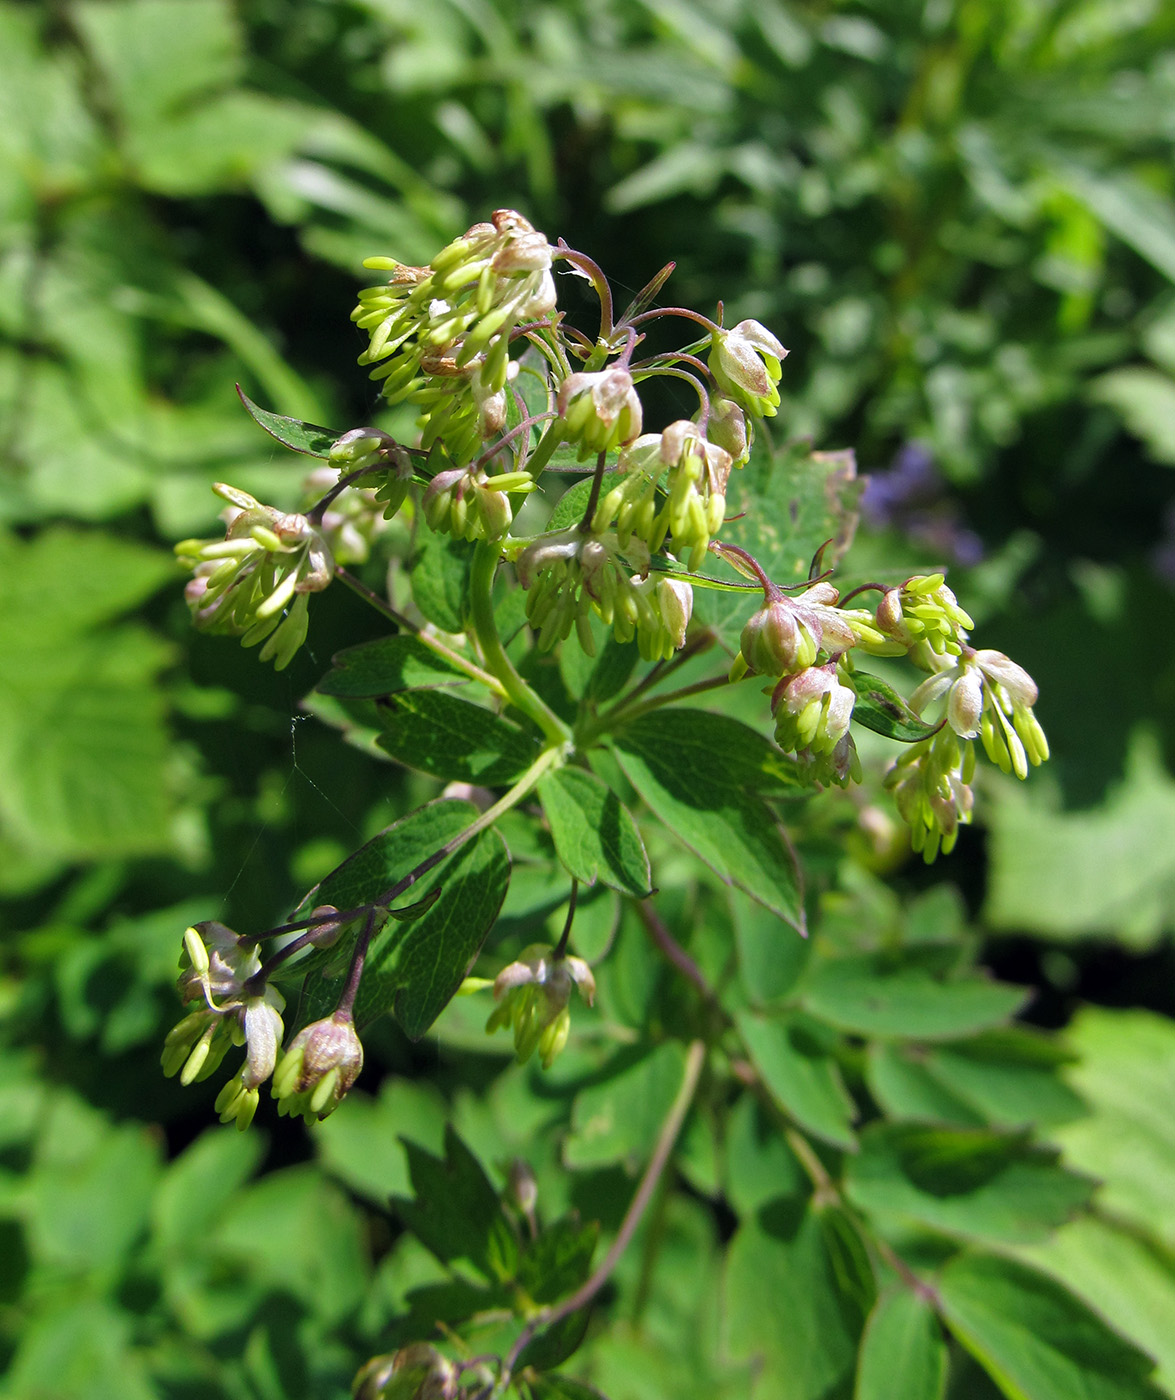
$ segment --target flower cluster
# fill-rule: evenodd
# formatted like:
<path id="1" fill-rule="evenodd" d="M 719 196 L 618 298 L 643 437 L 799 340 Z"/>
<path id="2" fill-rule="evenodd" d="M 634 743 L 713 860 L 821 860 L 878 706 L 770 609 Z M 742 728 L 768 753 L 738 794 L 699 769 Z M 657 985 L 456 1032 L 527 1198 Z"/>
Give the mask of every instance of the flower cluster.
<path id="1" fill-rule="evenodd" d="M 252 986 L 262 968 L 258 949 L 242 941 L 235 932 L 217 921 L 210 921 L 187 928 L 178 986 L 184 1003 L 202 1003 L 177 1024 L 165 1039 L 161 1066 L 168 1077 L 178 1074 L 184 1086 L 208 1078 L 217 1069 L 231 1045 L 246 1046 L 246 1061 L 218 1097 L 216 1106 L 224 1122 L 236 1121 L 242 1129 L 250 1123 L 258 1105 L 260 1085 L 272 1075 L 284 1029 L 281 1016 L 285 1001 L 277 989 L 267 985 L 255 992 Z"/>
<path id="2" fill-rule="evenodd" d="M 391 272 L 388 283 L 362 291 L 352 319 L 371 336 L 359 363 L 377 365 L 371 377 L 383 380 L 383 393 L 390 403 L 412 401 L 422 408 L 423 447 L 442 439 L 453 461 L 464 466 L 476 455 L 482 442 L 501 430 L 506 420 L 510 336 L 519 326 L 547 318 L 557 302 L 551 270 L 552 250 L 545 237 L 514 210 L 497 210 L 489 223 L 478 223 L 443 249 L 427 267 L 412 267 L 388 258 L 368 258 L 366 266 Z"/>
<path id="3" fill-rule="evenodd" d="M 498 1004 L 487 1021 L 487 1033 L 512 1026 L 517 1059 L 522 1064 L 538 1050 L 543 1068 L 548 1068 L 566 1044 L 570 1027 L 569 1003 L 572 986 L 576 986 L 590 1007 L 595 997 L 595 981 L 589 965 L 581 959 L 570 955 L 555 958 L 553 950 L 542 945 L 533 945 L 499 973 L 493 984 L 493 995 Z"/>
<path id="4" fill-rule="evenodd" d="M 325 589 L 333 578 L 335 559 L 323 533 L 306 515 L 282 513 L 232 486 L 217 484 L 213 490 L 230 504 L 226 510 L 227 531 L 223 540 L 188 539 L 175 546 L 178 559 L 195 574 L 185 590 L 195 626 L 207 631 L 239 636 L 246 647 L 263 643 L 261 660 L 273 659 L 278 670 L 287 666 L 305 639 L 308 625 L 308 594 Z"/>
<path id="5" fill-rule="evenodd" d="M 521 553 L 515 564 L 519 581 L 527 591 L 526 612 L 541 651 L 575 633 L 588 656 L 596 653 L 588 615 L 594 611 L 622 644 L 635 638 L 645 660 L 668 659 L 683 645 L 693 606 L 692 586 L 683 578 L 633 574 L 625 567 L 616 534 L 582 533 L 578 526 L 540 538 Z"/>
<path id="6" fill-rule="evenodd" d="M 327 1116 L 347 1092 L 362 1066 L 363 1052 L 349 1015 L 338 1014 L 310 1025 L 298 1033 L 278 1063 L 284 1028 L 281 1014 L 286 1004 L 280 991 L 265 980 L 258 947 L 215 920 L 192 926 L 185 931 L 178 988 L 184 1004 L 198 1004 L 166 1036 L 161 1063 L 167 1077 L 178 1075 L 183 1086 L 207 1079 L 218 1069 L 230 1046 L 245 1046 L 245 1061 L 219 1092 L 215 1105 L 223 1123 L 235 1122 L 241 1131 L 249 1126 L 258 1108 L 261 1086 L 273 1075 L 273 1092 L 282 1113 L 300 1113 L 310 1120 Z M 308 944 L 327 947 L 339 936 L 340 924 L 325 922 L 307 936 Z M 337 912 L 324 905 L 314 915 Z"/>
<path id="7" fill-rule="evenodd" d="M 513 518 L 511 494 L 527 494 L 535 488 L 534 479 L 525 471 L 502 472 L 492 476 L 475 464 L 469 467 L 441 471 L 433 478 L 424 494 L 422 506 L 426 521 L 435 530 L 469 540 L 501 538 L 508 530 Z"/>

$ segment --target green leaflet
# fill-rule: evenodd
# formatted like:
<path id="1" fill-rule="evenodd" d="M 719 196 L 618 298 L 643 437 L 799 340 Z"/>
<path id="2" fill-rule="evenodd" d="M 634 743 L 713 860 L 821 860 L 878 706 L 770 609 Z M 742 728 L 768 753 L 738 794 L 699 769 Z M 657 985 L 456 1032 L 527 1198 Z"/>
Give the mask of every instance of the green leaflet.
<path id="1" fill-rule="evenodd" d="M 509 858 L 502 838 L 493 829 L 480 833 L 415 883 L 398 904 L 418 905 L 435 896 L 419 916 L 409 922 L 389 920 L 372 941 L 354 1011 L 359 1028 L 385 1013 L 392 1013 L 411 1039 L 422 1036 L 458 989 L 499 912 L 509 881 Z M 477 810 L 467 803 L 443 800 L 420 809 L 387 829 L 352 856 L 308 897 L 308 901 L 352 908 L 378 897 L 474 820 Z M 356 932 L 353 928 L 336 946 L 313 955 L 293 970 L 307 979 L 298 1021 L 303 1025 L 331 1012 L 341 992 Z"/>
<path id="2" fill-rule="evenodd" d="M 55 526 L 27 542 L 0 532 L 0 818 L 12 848 L 37 860 L 71 860 L 160 852 L 173 846 L 164 694 L 154 679 L 172 657 L 169 645 L 139 624 L 110 625 L 116 617 L 153 595 L 175 570 L 165 554 L 100 533 Z M 10 852 L 4 864 L 18 865 Z"/>
<path id="3" fill-rule="evenodd" d="M 237 392 L 245 409 L 264 431 L 286 446 L 299 453 L 329 460 L 331 447 L 343 435 L 343 431 L 323 427 L 262 409 L 250 399 L 238 384 Z"/>
<path id="4" fill-rule="evenodd" d="M 851 1375 L 856 1352 L 857 1330 L 846 1315 L 818 1216 L 799 1201 L 777 1201 L 763 1209 L 757 1218 L 741 1225 L 728 1249 L 724 1279 L 723 1325 L 725 1348 L 732 1359 L 753 1363 L 762 1381 L 755 1394 L 771 1400 L 819 1400 L 843 1393 L 841 1388 Z"/>
<path id="5" fill-rule="evenodd" d="M 945 1390 L 948 1367 L 947 1351 L 936 1316 L 927 1301 L 908 1289 L 899 1287 L 891 1290 L 879 1298 L 869 1318 L 861 1345 L 853 1400 L 942 1400 Z"/>
<path id="6" fill-rule="evenodd" d="M 609 787 L 595 775 L 582 769 L 567 767 L 547 775 L 538 783 L 538 792 L 560 860 L 573 877 L 590 886 L 598 879 L 614 888 L 642 899 L 651 892 L 651 877 L 647 855 L 636 822 Z"/>
<path id="7" fill-rule="evenodd" d="M 571 1131 L 564 1144 L 563 1157 L 567 1166 L 576 1169 L 606 1166 L 619 1160 L 635 1173 L 651 1154 L 658 1130 L 681 1083 L 685 1053 L 679 1043 L 667 1042 L 652 1051 L 634 1056 L 632 1051 L 621 1052 L 610 1064 L 601 1081 L 581 1090 L 575 1097 L 571 1118 Z"/>
<path id="8" fill-rule="evenodd" d="M 853 1149 L 856 1141 L 851 1125 L 856 1115 L 855 1106 L 844 1085 L 835 1061 L 801 1016 L 766 1017 L 745 1010 L 735 1015 L 737 1029 L 752 1061 L 770 1094 L 782 1110 L 804 1129 L 832 1145 L 847 1150 Z"/>
<path id="9" fill-rule="evenodd" d="M 518 1242 L 496 1192 L 480 1164 L 450 1124 L 444 1128 L 444 1157 L 435 1156 L 409 1140 L 404 1142 L 414 1199 L 394 1198 L 393 1205 L 408 1227 L 443 1264 L 466 1259 L 487 1279 L 496 1282 L 513 1278 L 519 1259 Z"/>
<path id="10" fill-rule="evenodd" d="M 1068 1042 L 1081 1060 L 1066 1073 L 1068 1082 L 1087 1102 L 1091 1113 L 1052 1134 L 1072 1166 L 1104 1180 L 1100 1201 L 1108 1212 L 1157 1239 L 1168 1250 L 1175 1249 L 1175 1193 L 1172 1189 L 1172 1163 L 1175 1159 L 1175 1120 L 1170 1110 L 1175 1079 L 1175 1027 L 1169 1018 L 1139 1009 L 1127 1011 L 1088 1007 L 1081 1010 L 1067 1031 Z"/>
<path id="11" fill-rule="evenodd" d="M 791 992 L 807 964 L 813 946 L 811 940 L 796 938 L 793 931 L 764 906 L 744 896 L 740 891 L 732 890 L 730 897 L 741 987 L 747 999 L 755 1006 L 781 999 Z"/>
<path id="12" fill-rule="evenodd" d="M 472 823 L 479 813 L 471 803 L 442 798 L 417 809 L 388 827 L 356 851 L 307 895 L 299 907 L 304 911 L 321 904 L 331 904 L 340 909 L 354 908 L 375 899 L 405 876 L 430 854 Z M 406 901 L 418 899 L 436 882 L 431 873 L 415 885 L 405 896 Z"/>
<path id="13" fill-rule="evenodd" d="M 948 1263 L 938 1282 L 939 1305 L 945 1321 L 959 1341 L 974 1355 L 1011 1400 L 1153 1400 L 1161 1395 L 1148 1378 L 1153 1368 L 1151 1359 L 1116 1333 L 1058 1283 L 1012 1260 L 967 1252 Z"/>
<path id="14" fill-rule="evenodd" d="M 813 557 L 824 541 L 832 541 L 824 556 L 824 567 L 831 567 L 846 552 L 856 528 L 858 487 L 853 452 L 812 453 L 804 446 L 772 452 L 765 433 L 757 436 L 750 464 L 731 476 L 727 499 L 727 516 L 741 515 L 722 530 L 723 542 L 747 549 L 776 583 L 786 586 L 805 581 Z M 742 628 L 757 606 L 754 595 L 741 588 L 738 592 L 717 592 L 707 589 L 695 595 L 694 613 L 698 621 L 713 628 L 730 651 L 737 649 Z"/>
<path id="15" fill-rule="evenodd" d="M 504 784 L 519 776 L 539 754 L 538 742 L 514 722 L 441 690 L 418 690 L 389 697 L 380 707 L 382 730 L 376 743 L 401 763 L 447 781 L 458 780 L 487 785 Z"/>
<path id="16" fill-rule="evenodd" d="M 415 636 L 402 634 L 378 639 L 341 650 L 332 659 L 332 670 L 318 683 L 317 690 L 323 694 L 361 698 L 378 697 L 416 688 L 453 685 L 469 679 L 466 675 L 448 662 Z"/>
<path id="17" fill-rule="evenodd" d="M 935 733 L 941 725 L 925 723 L 909 706 L 901 695 L 884 680 L 858 670 L 851 673 L 850 682 L 857 695 L 852 714 L 853 721 L 888 738 L 907 743 L 917 742 Z"/>
<path id="18" fill-rule="evenodd" d="M 796 859 L 775 817 L 756 792 L 787 780 L 784 760 L 761 736 L 740 722 L 700 710 L 668 709 L 640 717 L 617 733 L 614 743 L 623 772 L 662 823 L 728 882 L 736 885 L 799 930 L 805 925 Z"/>
<path id="19" fill-rule="evenodd" d="M 861 1132 L 861 1152 L 848 1163 L 845 1188 L 851 1201 L 860 1209 L 897 1222 L 922 1225 L 959 1238 L 1014 1244 L 1039 1242 L 1089 1201 L 1094 1183 L 1060 1168 L 1053 1152 L 1028 1145 L 1021 1136 L 1005 1135 L 986 1129 L 876 1123 Z"/>
<path id="20" fill-rule="evenodd" d="M 828 960 L 811 965 L 799 991 L 803 1006 L 814 1016 L 852 1033 L 910 1039 L 953 1040 L 1003 1023 L 1023 1007 L 1030 993 L 1025 989 L 994 982 L 980 977 L 941 981 L 914 967 L 892 968 L 883 956 L 864 956 Z"/>
<path id="21" fill-rule="evenodd" d="M 408 924 L 390 924 L 371 951 L 356 1006 L 356 1021 L 362 1025 L 389 1009 L 410 1039 L 420 1039 L 457 991 L 471 967 L 500 910 L 508 886 L 510 865 L 505 843 L 496 831 L 488 830 L 467 843 L 439 869 L 442 897 L 418 919 Z"/>
<path id="22" fill-rule="evenodd" d="M 464 540 L 457 540 L 422 530 L 417 550 L 408 563 L 414 601 L 426 618 L 444 631 L 451 633 L 461 633 L 466 625 L 463 610 L 468 589 L 473 546 Z"/>

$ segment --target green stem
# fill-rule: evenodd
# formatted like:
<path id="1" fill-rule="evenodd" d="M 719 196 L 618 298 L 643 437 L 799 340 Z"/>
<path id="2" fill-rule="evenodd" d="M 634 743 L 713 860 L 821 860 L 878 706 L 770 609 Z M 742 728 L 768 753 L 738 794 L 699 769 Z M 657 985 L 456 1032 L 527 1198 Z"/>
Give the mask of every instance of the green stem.
<path id="1" fill-rule="evenodd" d="M 534 450 L 527 458 L 525 468 L 536 480 L 545 468 L 563 439 L 563 424 L 557 419 L 550 423 Z"/>
<path id="2" fill-rule="evenodd" d="M 349 588 L 402 630 L 413 635 L 434 653 L 501 698 L 507 698 L 507 691 L 498 679 L 418 626 L 394 608 L 343 566 L 336 566 L 335 576 Z"/>
<path id="3" fill-rule="evenodd" d="M 478 642 L 486 667 L 497 678 L 508 700 L 538 725 L 550 743 L 562 748 L 569 744 L 572 738 L 570 729 L 519 675 L 506 653 L 497 630 L 493 612 L 492 589 L 495 572 L 501 556 L 499 544 L 480 540 L 475 548 L 470 581 L 470 601 L 472 630 Z"/>

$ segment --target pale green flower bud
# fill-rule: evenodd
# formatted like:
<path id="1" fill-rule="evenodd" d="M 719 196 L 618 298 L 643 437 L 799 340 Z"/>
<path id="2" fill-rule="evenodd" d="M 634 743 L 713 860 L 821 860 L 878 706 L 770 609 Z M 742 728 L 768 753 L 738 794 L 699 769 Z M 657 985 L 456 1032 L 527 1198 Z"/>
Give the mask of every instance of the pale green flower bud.
<path id="1" fill-rule="evenodd" d="M 793 676 L 779 687 L 774 698 L 776 721 L 775 737 L 778 744 L 788 753 L 808 749 L 818 754 L 831 754 L 847 733 L 856 696 L 854 691 L 839 682 L 835 663 L 820 667 L 810 667 Z"/>
<path id="2" fill-rule="evenodd" d="M 164 1074 L 169 1078 L 179 1075 L 181 1084 L 185 1086 L 206 1079 L 217 1069 L 233 1042 L 231 1019 L 214 1010 L 205 1009 L 188 1014 L 165 1037 L 161 1061 Z"/>
<path id="3" fill-rule="evenodd" d="M 614 450 L 638 438 L 642 425 L 642 407 L 630 373 L 622 368 L 612 368 L 596 373 L 575 373 L 568 376 L 560 386 L 557 401 L 558 414 L 563 421 L 565 438 L 570 442 L 579 443 L 579 458 Z"/>
<path id="4" fill-rule="evenodd" d="M 459 1394 L 460 1371 L 433 1346 L 426 1343 L 413 1343 L 394 1353 L 372 1358 L 356 1375 L 352 1388 L 353 1400 L 454 1400 Z"/>
<path id="5" fill-rule="evenodd" d="M 885 785 L 893 792 L 899 813 L 910 827 L 912 848 L 921 854 L 927 864 L 932 863 L 940 849 L 948 854 L 955 845 L 959 826 L 972 820 L 973 798 L 970 782 L 974 767 L 973 747 L 968 741 L 961 743 L 950 728 L 944 728 L 931 738 L 909 746 L 887 775 Z"/>
<path id="6" fill-rule="evenodd" d="M 708 439 L 729 454 L 735 467 L 742 467 L 749 459 L 753 433 L 743 410 L 732 398 L 719 397 L 712 400 L 707 432 Z"/>
<path id="7" fill-rule="evenodd" d="M 219 484 L 213 489 L 231 504 L 234 511 L 224 540 L 185 540 L 175 547 L 178 558 L 197 573 L 185 592 L 197 628 L 238 636 L 246 647 L 270 640 L 260 653 L 262 661 L 276 658 L 277 670 L 286 666 L 305 638 L 307 625 L 307 594 L 327 588 L 334 574 L 334 558 L 321 530 L 303 515 L 282 513 L 229 486 Z"/>
<path id="8" fill-rule="evenodd" d="M 329 1116 L 353 1084 L 363 1065 L 363 1049 L 350 1015 L 336 1012 L 333 1016 L 311 1024 L 298 1033 L 285 1052 L 274 1074 L 273 1093 L 278 1102 L 280 1115 L 301 1115 L 309 1123 Z"/>
<path id="9" fill-rule="evenodd" d="M 927 576 L 915 576 L 907 580 L 900 591 L 900 603 L 904 632 L 916 642 L 922 642 L 935 654 L 960 655 L 968 632 L 974 626 L 973 619 L 958 605 L 954 594 L 945 584 L 943 575 L 939 573 Z M 896 630 L 888 633 L 903 641 L 904 636 Z"/>
<path id="10" fill-rule="evenodd" d="M 708 362 L 709 369 L 723 392 L 756 417 L 775 416 L 780 402 L 778 386 L 782 373 L 781 363 L 788 353 L 776 338 L 757 321 L 745 320 L 729 330 L 716 330 L 712 336 L 712 346 Z"/>

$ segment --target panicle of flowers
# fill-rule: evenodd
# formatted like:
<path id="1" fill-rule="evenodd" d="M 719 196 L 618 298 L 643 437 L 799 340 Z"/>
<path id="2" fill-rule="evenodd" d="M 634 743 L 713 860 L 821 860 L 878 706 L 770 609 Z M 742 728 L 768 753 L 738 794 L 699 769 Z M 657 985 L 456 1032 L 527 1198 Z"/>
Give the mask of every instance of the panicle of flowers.
<path id="1" fill-rule="evenodd" d="M 460 466 L 472 459 L 482 441 L 500 431 L 506 419 L 510 335 L 518 326 L 548 317 L 557 303 L 551 265 L 553 252 L 545 236 L 514 210 L 497 210 L 489 223 L 478 223 L 443 249 L 428 267 L 411 267 L 390 258 L 369 258 L 364 265 L 392 273 L 386 284 L 361 291 L 352 319 L 371 336 L 359 363 L 377 365 L 371 377 L 383 380 L 383 394 L 391 404 L 410 400 L 421 405 L 424 447 L 442 438 L 450 455 Z"/>
<path id="2" fill-rule="evenodd" d="M 632 574 L 620 557 L 620 546 L 615 534 L 582 533 L 577 526 L 538 539 L 518 556 L 516 568 L 519 581 L 527 592 L 526 607 L 528 620 L 537 633 L 538 649 L 546 651 L 575 632 L 586 654 L 596 654 L 589 616 L 593 611 L 622 643 L 635 639 L 645 660 L 669 659 L 684 643 L 693 604 L 692 586 L 684 578 Z M 639 554 L 630 540 L 627 553 L 631 556 Z"/>
<path id="3" fill-rule="evenodd" d="M 556 958 L 552 949 L 543 945 L 532 945 L 515 961 L 502 970 L 494 981 L 493 994 L 498 1004 L 487 1021 L 487 1034 L 506 1027 L 512 1027 L 517 1060 L 523 1064 L 538 1050 L 543 1068 L 548 1068 L 566 1044 L 570 1028 L 569 1004 L 572 987 L 576 986 L 590 1007 L 594 1000 L 595 982 L 590 967 L 582 959 L 569 955 Z"/>
<path id="4" fill-rule="evenodd" d="M 940 850 L 948 854 L 955 846 L 959 826 L 970 823 L 973 806 L 972 780 L 975 763 L 973 745 L 961 741 L 949 726 L 945 726 L 933 736 L 907 747 L 886 776 L 885 785 L 893 794 L 899 813 L 910 828 L 912 848 L 930 865 Z"/>
<path id="5" fill-rule="evenodd" d="M 992 650 L 976 650 L 964 645 L 957 660 L 928 677 L 911 695 L 911 707 L 919 714 L 942 700 L 945 722 L 958 737 L 968 742 L 979 737 L 989 758 L 1006 773 L 1013 772 L 1022 780 L 1027 776 L 1029 765 L 1038 766 L 1050 756 L 1047 738 L 1032 710 L 1039 693 L 1036 684 L 1025 670 L 1002 653 Z"/>
<path id="6" fill-rule="evenodd" d="M 287 666 L 305 639 L 308 623 L 308 594 L 326 589 L 334 574 L 335 560 L 322 530 L 305 515 L 283 512 L 261 504 L 246 492 L 218 483 L 213 490 L 228 503 L 226 536 L 221 540 L 188 539 L 175 546 L 178 559 L 195 574 L 184 592 L 195 624 L 201 630 L 239 636 L 245 647 L 262 643 L 261 660 L 273 659 L 277 670 Z"/>
<path id="7" fill-rule="evenodd" d="M 611 451 L 631 442 L 641 434 L 642 408 L 631 374 L 624 368 L 615 366 L 599 372 L 569 374 L 560 385 L 557 398 L 557 407 L 564 439 L 578 446 L 580 461 L 598 453 Z"/>

